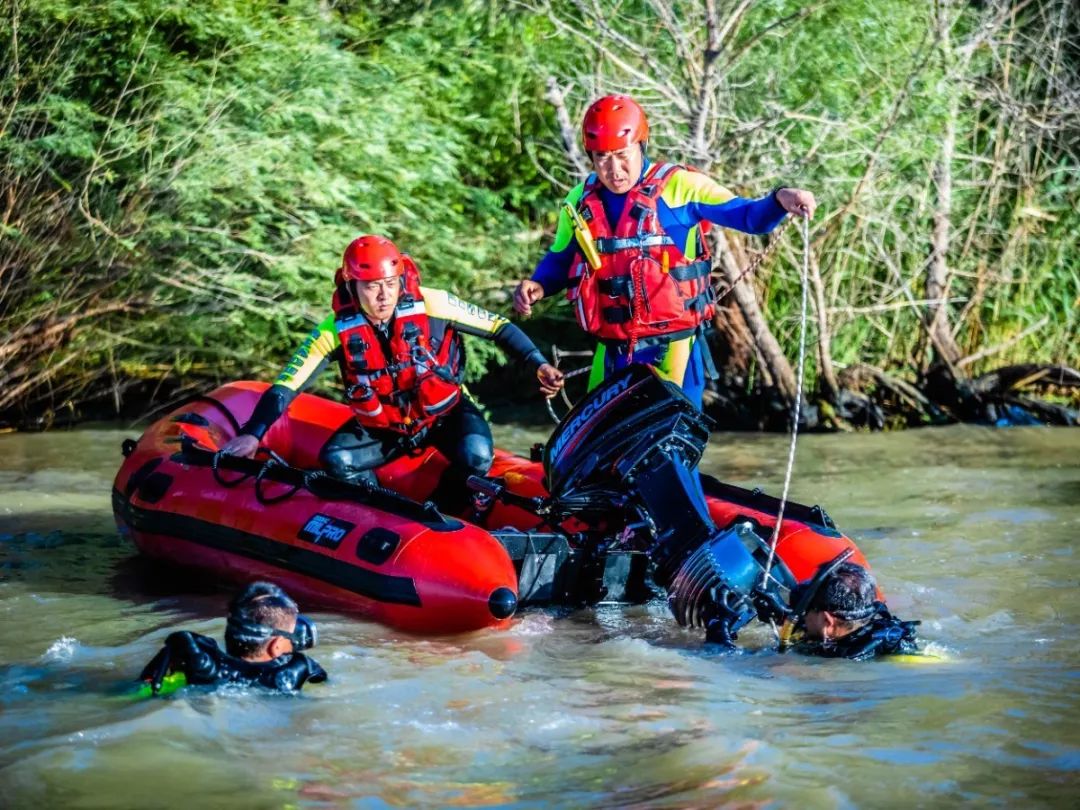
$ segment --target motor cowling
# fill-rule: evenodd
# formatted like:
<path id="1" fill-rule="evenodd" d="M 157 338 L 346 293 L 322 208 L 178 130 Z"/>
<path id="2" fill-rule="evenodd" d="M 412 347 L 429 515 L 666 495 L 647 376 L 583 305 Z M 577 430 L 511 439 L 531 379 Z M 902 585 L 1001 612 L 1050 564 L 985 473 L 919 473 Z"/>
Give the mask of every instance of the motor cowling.
<path id="1" fill-rule="evenodd" d="M 544 457 L 548 485 L 555 501 L 586 502 L 592 492 L 599 499 L 611 491 L 627 492 L 632 505 L 648 519 L 652 536 L 648 548 L 657 584 L 668 588 L 685 559 L 718 532 L 706 506 L 696 467 L 709 437 L 712 420 L 700 412 L 675 384 L 662 380 L 649 366 L 632 365 L 609 378 L 572 409 L 548 443 Z"/>
<path id="2" fill-rule="evenodd" d="M 720 530 L 711 518 L 696 467 L 709 437 L 712 422 L 691 403 L 677 386 L 664 381 L 649 366 L 633 365 L 610 378 L 572 409 L 550 441 L 544 455 L 545 468 L 554 501 L 587 503 L 591 494 L 600 500 L 613 491 L 625 492 L 636 512 L 645 517 L 651 536 L 647 545 L 654 582 L 666 589 L 670 606 L 677 621 L 684 626 L 704 627 L 712 640 L 730 643 L 737 630 L 759 614 L 754 600 L 762 586 L 764 542 L 752 523 L 743 521 Z M 783 570 L 786 588 L 790 577 L 782 565 L 774 566 L 773 587 L 777 584 L 776 574 Z"/>
<path id="3" fill-rule="evenodd" d="M 646 460 L 652 448 L 665 448 L 678 453 L 682 466 L 695 469 L 714 423 L 696 408 L 677 386 L 663 380 L 648 366 L 634 364 L 612 376 L 583 399 L 569 412 L 546 445 L 543 456 L 548 489 L 555 496 L 597 487 L 610 486 L 613 476 L 631 474 Z"/>

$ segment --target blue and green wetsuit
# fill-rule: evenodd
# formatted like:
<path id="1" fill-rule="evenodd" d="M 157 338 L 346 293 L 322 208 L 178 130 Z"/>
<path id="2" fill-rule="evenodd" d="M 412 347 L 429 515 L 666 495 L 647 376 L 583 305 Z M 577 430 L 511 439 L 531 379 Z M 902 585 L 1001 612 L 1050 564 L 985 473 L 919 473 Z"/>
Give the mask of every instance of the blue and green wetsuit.
<path id="1" fill-rule="evenodd" d="M 674 172 L 657 201 L 657 212 L 660 228 L 680 246 L 688 259 L 695 258 L 700 223 L 706 222 L 748 233 L 761 234 L 771 232 L 787 215 L 772 193 L 760 199 L 746 199 L 736 195 L 704 174 L 678 167 Z M 663 376 L 681 386 L 685 394 L 700 408 L 706 377 L 704 351 L 708 350 L 694 335 L 670 341 L 657 341 L 635 348 L 632 361 L 651 365 Z M 560 210 L 554 242 L 536 267 L 531 278 L 542 286 L 546 297 L 566 289 L 572 262 L 578 251 L 569 214 Z M 624 367 L 631 361 L 624 350 L 601 343 L 597 347 L 589 387 L 593 388 L 614 371 Z M 625 204 L 627 194 L 616 194 L 600 185 L 600 197 L 609 222 L 617 222 Z M 576 207 L 582 198 L 586 183 L 581 183 L 569 192 L 564 202 Z M 644 178 L 650 166 L 646 160 L 641 173 Z"/>

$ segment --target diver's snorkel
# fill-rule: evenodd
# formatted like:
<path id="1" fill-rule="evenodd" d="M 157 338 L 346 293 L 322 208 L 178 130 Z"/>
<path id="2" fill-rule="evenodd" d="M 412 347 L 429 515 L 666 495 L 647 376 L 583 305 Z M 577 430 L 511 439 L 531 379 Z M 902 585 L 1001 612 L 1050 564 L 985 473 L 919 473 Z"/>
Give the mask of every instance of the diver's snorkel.
<path id="1" fill-rule="evenodd" d="M 804 619 L 814 598 L 827 578 L 832 574 L 856 552 L 853 548 L 847 548 L 829 562 L 822 565 L 812 579 L 791 589 L 791 613 L 785 618 L 779 634 L 779 651 L 784 652 L 790 644 L 791 638 L 797 627 Z"/>

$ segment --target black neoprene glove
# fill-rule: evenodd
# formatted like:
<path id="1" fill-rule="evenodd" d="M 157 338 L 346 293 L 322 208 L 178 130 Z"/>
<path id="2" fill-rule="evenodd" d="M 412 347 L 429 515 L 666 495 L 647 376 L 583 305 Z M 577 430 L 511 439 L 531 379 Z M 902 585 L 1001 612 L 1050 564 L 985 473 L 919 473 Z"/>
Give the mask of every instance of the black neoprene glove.
<path id="1" fill-rule="evenodd" d="M 766 623 L 773 622 L 780 625 L 793 613 L 775 588 L 762 587 L 756 584 L 751 593 L 751 598 L 759 620 Z"/>
<path id="2" fill-rule="evenodd" d="M 198 646 L 195 634 L 185 631 L 180 631 L 169 634 L 163 647 L 144 668 L 139 679 L 150 683 L 152 692 L 155 696 L 161 689 L 164 678 L 172 672 L 183 672 L 190 682 L 197 683 L 202 679 L 211 678 L 215 669 L 213 659 Z"/>

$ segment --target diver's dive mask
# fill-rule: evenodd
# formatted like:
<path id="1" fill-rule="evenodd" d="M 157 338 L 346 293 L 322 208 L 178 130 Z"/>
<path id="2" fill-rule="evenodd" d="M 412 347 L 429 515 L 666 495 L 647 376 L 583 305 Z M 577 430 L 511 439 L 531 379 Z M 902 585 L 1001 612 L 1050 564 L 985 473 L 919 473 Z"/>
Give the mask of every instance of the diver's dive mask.
<path id="1" fill-rule="evenodd" d="M 245 643 L 265 643 L 275 636 L 290 639 L 296 652 L 312 648 L 317 644 L 318 637 L 317 628 L 314 622 L 306 616 L 297 615 L 295 629 L 291 633 L 265 624 L 246 622 L 230 616 L 227 624 L 226 637 Z"/>
<path id="2" fill-rule="evenodd" d="M 861 623 L 856 629 L 843 636 L 809 643 L 807 652 L 828 657 L 863 660 L 881 655 L 917 652 L 917 621 L 904 621 L 894 618 L 883 602 L 875 600 L 869 604 L 846 610 L 829 609 L 830 613 L 841 620 Z M 792 611 L 781 630 L 781 650 L 795 641 L 802 641 L 798 637 L 805 628 L 805 616 L 813 609 L 818 595 L 824 584 L 855 551 L 849 548 L 820 568 L 813 578 L 791 589 L 790 602 Z"/>
<path id="3" fill-rule="evenodd" d="M 782 650 L 789 645 L 796 629 L 800 629 L 810 607 L 826 579 L 854 554 L 854 548 L 847 548 L 830 561 L 820 567 L 814 577 L 807 581 L 796 585 L 790 590 L 789 604 L 791 608 L 791 613 L 785 620 L 780 632 L 780 649 Z"/>

